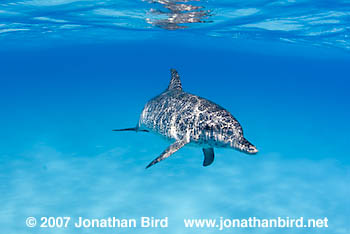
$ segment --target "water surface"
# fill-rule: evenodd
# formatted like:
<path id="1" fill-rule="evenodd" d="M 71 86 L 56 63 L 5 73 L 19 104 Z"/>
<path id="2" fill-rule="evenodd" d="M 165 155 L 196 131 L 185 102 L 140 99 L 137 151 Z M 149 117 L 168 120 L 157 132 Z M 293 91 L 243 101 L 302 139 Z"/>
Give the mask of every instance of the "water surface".
<path id="1" fill-rule="evenodd" d="M 349 91 L 349 1 L 115 1 L 33 0 L 29 1 L 1 1 L 0 6 L 0 140 L 0 230 L 5 233 L 112 233 L 116 232 L 159 233 L 217 233 L 215 229 L 184 229 L 183 218 L 273 218 L 279 217 L 329 218 L 329 229 L 226 229 L 221 233 L 324 233 L 349 234 L 349 147 L 348 134 L 350 130 Z M 167 159 L 147 170 L 143 168 L 164 150 L 170 143 L 152 134 L 127 132 L 118 134 L 111 129 L 135 126 L 144 103 L 165 89 L 170 79 L 169 68 L 176 68 L 180 74 L 184 90 L 208 98 L 229 110 L 243 126 L 245 136 L 261 150 L 255 157 L 227 149 L 217 149 L 214 163 L 210 167 L 202 168 L 203 155 L 200 148 L 185 147 Z M 25 227 L 25 219 L 29 216 L 63 216 L 95 218 L 114 216 L 124 218 L 138 218 L 142 216 L 169 217 L 169 228 L 165 229 L 43 229 Z"/>

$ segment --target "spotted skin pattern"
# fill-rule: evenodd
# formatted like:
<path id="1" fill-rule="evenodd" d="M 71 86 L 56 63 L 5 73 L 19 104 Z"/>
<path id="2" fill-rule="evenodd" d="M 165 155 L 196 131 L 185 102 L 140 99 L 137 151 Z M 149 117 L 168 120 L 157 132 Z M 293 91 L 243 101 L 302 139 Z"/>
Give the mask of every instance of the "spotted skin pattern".
<path id="1" fill-rule="evenodd" d="M 147 168 L 165 159 L 187 144 L 194 144 L 203 148 L 204 158 L 203 166 L 209 166 L 214 160 L 214 147 L 224 147 L 233 148 L 249 154 L 254 154 L 258 152 L 255 146 L 244 138 L 242 128 L 238 121 L 226 110 L 222 107 L 206 99 L 183 91 L 179 75 L 175 69 L 171 69 L 171 80 L 169 86 L 164 92 L 147 102 L 142 112 L 137 126 L 133 128 L 117 129 L 113 131 L 142 131 L 147 132 L 151 131 L 159 134 L 169 139 L 176 140 L 162 154 L 151 162 L 146 168 Z"/>
<path id="2" fill-rule="evenodd" d="M 249 153 L 255 149 L 243 136 L 243 131 L 238 121 L 226 110 L 220 106 L 206 99 L 182 91 L 178 89 L 173 89 L 164 92 L 158 96 L 150 100 L 143 109 L 139 122 L 139 127 L 147 129 L 158 133 L 168 138 L 185 141 L 201 145 L 215 147 L 233 147 Z"/>
<path id="3" fill-rule="evenodd" d="M 171 69 L 171 80 L 168 89 L 148 102 L 145 106 L 141 114 L 138 125 L 136 129 L 155 132 L 169 139 L 174 139 L 176 142 L 167 149 L 157 158 L 146 167 L 148 167 L 168 157 L 180 148 L 189 143 L 195 144 L 202 147 L 206 158 L 210 163 L 204 163 L 206 167 L 213 161 L 213 147 L 227 147 L 237 149 L 245 153 L 254 154 L 258 152 L 255 146 L 244 138 L 242 128 L 238 121 L 224 108 L 206 99 L 183 91 L 180 79 L 176 70 Z M 206 155 L 206 152 L 211 152 L 211 155 Z"/>

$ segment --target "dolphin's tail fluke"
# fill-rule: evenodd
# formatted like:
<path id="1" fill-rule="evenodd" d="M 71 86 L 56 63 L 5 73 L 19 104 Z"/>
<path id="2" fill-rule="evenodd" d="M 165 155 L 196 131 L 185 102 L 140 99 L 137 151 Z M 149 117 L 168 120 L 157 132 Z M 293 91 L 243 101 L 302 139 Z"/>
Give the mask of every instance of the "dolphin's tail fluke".
<path id="1" fill-rule="evenodd" d="M 133 127 L 135 128 L 131 128 L 119 129 L 115 129 L 111 131 L 134 131 L 139 132 L 137 131 L 150 132 L 147 130 L 141 129 L 137 127 Z"/>

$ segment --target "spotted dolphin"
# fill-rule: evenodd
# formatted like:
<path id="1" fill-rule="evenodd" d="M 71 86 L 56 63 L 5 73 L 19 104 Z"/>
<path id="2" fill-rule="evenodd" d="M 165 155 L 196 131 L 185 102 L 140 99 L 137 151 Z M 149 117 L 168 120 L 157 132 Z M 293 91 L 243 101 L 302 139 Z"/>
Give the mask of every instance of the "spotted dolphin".
<path id="1" fill-rule="evenodd" d="M 167 158 L 181 148 L 190 143 L 202 147 L 204 155 L 204 159 L 203 166 L 209 166 L 214 160 L 214 147 L 219 147 L 232 148 L 250 154 L 256 154 L 258 151 L 256 147 L 244 138 L 242 128 L 239 122 L 227 110 L 211 101 L 206 99 L 183 91 L 181 81 L 177 71 L 171 68 L 171 79 L 168 88 L 163 92 L 146 103 L 139 119 L 137 126 L 133 128 L 117 129 L 112 131 L 142 131 L 147 132 L 152 131 L 172 140 L 176 140 L 162 154 L 151 162 L 146 168 L 147 168 Z"/>

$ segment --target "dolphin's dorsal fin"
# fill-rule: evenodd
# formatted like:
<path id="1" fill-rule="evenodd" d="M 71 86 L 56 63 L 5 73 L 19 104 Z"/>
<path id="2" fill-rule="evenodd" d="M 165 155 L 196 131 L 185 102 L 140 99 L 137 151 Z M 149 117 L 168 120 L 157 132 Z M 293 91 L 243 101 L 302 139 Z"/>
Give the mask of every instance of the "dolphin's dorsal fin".
<path id="1" fill-rule="evenodd" d="M 175 69 L 170 69 L 171 73 L 171 80 L 170 82 L 167 90 L 182 90 L 182 87 L 179 74 L 178 73 Z"/>

